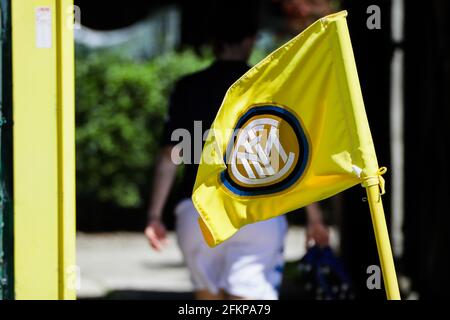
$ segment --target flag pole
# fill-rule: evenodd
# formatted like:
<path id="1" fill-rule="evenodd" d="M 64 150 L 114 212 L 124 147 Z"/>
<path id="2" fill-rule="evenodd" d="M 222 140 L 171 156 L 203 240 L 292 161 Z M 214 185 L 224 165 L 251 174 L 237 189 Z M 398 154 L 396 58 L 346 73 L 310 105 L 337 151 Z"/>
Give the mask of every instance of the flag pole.
<path id="1" fill-rule="evenodd" d="M 381 176 L 386 170 L 385 168 L 381 168 L 377 177 L 367 177 L 362 184 L 365 187 L 367 194 L 376 241 L 382 272 L 387 298 L 389 300 L 400 300 L 400 295 L 393 257 L 389 238 L 381 196 L 384 191 L 384 181 Z"/>

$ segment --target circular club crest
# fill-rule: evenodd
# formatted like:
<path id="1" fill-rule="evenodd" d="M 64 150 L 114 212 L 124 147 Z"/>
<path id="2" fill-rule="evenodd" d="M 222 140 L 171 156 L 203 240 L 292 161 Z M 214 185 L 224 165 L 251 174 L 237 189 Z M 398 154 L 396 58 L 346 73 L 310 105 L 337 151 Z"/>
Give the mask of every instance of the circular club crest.
<path id="1" fill-rule="evenodd" d="M 304 171 L 309 158 L 309 146 L 304 130 L 296 116 L 283 107 L 273 105 L 254 106 L 240 118 L 236 126 L 235 131 L 228 145 L 226 159 L 227 169 L 221 173 L 221 180 L 225 187 L 235 194 L 242 196 L 266 195 L 282 191 L 290 187 L 300 178 Z"/>

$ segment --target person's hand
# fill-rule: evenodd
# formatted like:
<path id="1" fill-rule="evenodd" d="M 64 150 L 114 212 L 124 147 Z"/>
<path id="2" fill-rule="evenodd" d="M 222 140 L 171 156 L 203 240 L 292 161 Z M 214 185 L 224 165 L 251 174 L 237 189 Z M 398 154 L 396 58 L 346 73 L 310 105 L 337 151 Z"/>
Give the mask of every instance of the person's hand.
<path id="1" fill-rule="evenodd" d="M 306 233 L 306 244 L 307 248 L 317 245 L 322 248 L 328 246 L 329 246 L 329 228 L 321 222 L 314 222 L 312 223 L 308 223 Z"/>
<path id="2" fill-rule="evenodd" d="M 167 233 L 165 225 L 163 224 L 161 220 L 157 219 L 155 220 L 151 220 L 147 226 L 144 232 L 146 237 L 148 240 L 151 247 L 157 251 L 160 251 L 167 243 Z"/>

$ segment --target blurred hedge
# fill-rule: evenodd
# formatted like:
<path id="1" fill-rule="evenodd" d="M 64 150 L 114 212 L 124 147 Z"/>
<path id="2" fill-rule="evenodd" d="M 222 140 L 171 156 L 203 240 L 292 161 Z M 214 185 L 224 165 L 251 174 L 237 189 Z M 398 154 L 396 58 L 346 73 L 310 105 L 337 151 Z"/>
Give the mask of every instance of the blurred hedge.
<path id="1" fill-rule="evenodd" d="M 122 208 L 136 208 L 143 205 L 142 191 L 150 182 L 150 169 L 154 163 L 169 96 L 174 83 L 180 76 L 202 69 L 211 62 L 210 56 L 200 57 L 189 50 L 180 53 L 172 52 L 157 57 L 149 61 L 141 62 L 106 53 L 77 54 L 76 63 L 76 118 L 77 194 L 79 199 L 85 199 L 94 203 L 105 203 Z"/>

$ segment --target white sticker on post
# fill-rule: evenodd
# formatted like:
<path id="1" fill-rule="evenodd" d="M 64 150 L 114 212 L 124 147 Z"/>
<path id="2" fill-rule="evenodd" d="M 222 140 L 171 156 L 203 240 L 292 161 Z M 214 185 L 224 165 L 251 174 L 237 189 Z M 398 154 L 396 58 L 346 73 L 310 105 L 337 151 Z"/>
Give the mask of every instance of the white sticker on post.
<path id="1" fill-rule="evenodd" d="M 36 48 L 52 48 L 52 16 L 50 7 L 36 7 L 35 17 L 36 21 Z"/>

